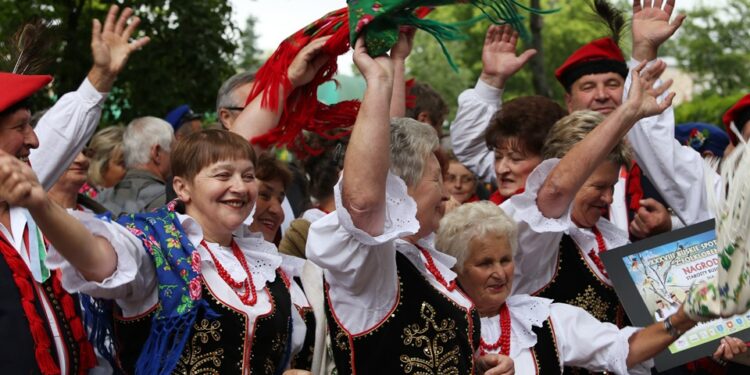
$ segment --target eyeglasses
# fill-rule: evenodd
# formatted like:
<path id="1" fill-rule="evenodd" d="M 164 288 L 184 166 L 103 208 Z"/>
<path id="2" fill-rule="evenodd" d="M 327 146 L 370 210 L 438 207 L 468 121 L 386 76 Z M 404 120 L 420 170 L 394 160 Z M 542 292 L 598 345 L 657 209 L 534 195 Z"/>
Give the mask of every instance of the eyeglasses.
<path id="1" fill-rule="evenodd" d="M 224 108 L 231 111 L 242 111 L 246 108 L 244 107 L 238 107 L 235 106 L 231 107 L 222 107 Z"/>
<path id="2" fill-rule="evenodd" d="M 475 177 L 473 176 L 461 176 L 451 175 L 449 174 L 445 176 L 445 182 L 450 182 L 450 183 L 454 182 L 458 180 L 463 184 L 467 184 L 475 181 Z"/>

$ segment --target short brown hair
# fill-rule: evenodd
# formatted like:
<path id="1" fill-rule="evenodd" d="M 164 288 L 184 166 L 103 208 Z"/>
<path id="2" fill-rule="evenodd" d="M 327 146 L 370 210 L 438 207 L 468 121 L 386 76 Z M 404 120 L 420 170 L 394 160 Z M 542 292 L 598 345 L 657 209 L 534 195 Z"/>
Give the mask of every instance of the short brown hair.
<path id="1" fill-rule="evenodd" d="M 541 155 L 545 139 L 549 131 L 557 121 L 567 115 L 567 111 L 557 103 L 550 99 L 542 96 L 524 96 L 506 102 L 494 115 L 485 134 L 485 140 L 489 149 L 494 149 L 501 142 L 509 138 L 516 138 L 523 151 L 531 155 Z"/>
<path id="2" fill-rule="evenodd" d="M 192 181 L 195 176 L 205 167 L 222 160 L 250 160 L 255 166 L 256 158 L 251 145 L 246 139 L 234 133 L 219 129 L 206 129 L 194 133 L 176 142 L 171 155 L 171 167 L 174 176 L 183 178 L 188 181 Z"/>
<path id="3" fill-rule="evenodd" d="M 563 118 L 553 125 L 544 144 L 543 155 L 543 159 L 558 158 L 562 158 L 572 149 L 574 145 L 581 141 L 597 126 L 606 118 L 602 113 L 589 110 L 582 110 L 573 113 Z M 630 167 L 632 156 L 630 148 L 624 140 L 620 140 L 608 155 L 606 159 L 620 166 Z"/>
<path id="4" fill-rule="evenodd" d="M 406 117 L 416 119 L 421 112 L 426 112 L 434 126 L 440 127 L 444 124 L 441 123 L 449 111 L 447 104 L 438 92 L 432 88 L 429 84 L 416 82 L 406 96 L 413 96 L 415 101 L 412 108 L 406 107 Z"/>
<path id="5" fill-rule="evenodd" d="M 270 153 L 262 153 L 258 158 L 255 171 L 255 175 L 258 180 L 269 182 L 269 181 L 280 180 L 285 190 L 288 187 L 292 179 L 292 175 L 291 173 L 284 163 L 276 159 L 274 155 Z"/>

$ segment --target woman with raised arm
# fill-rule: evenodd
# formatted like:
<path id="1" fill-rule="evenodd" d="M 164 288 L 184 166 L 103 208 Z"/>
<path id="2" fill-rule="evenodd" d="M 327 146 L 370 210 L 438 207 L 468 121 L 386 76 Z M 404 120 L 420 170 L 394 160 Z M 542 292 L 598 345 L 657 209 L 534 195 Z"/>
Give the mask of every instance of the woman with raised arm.
<path id="1" fill-rule="evenodd" d="M 281 270 L 282 258 L 271 243 L 264 241 L 261 235 L 248 232 L 243 224 L 255 204 L 257 189 L 254 173 L 255 156 L 252 147 L 240 136 L 221 130 L 204 130 L 179 141 L 173 151 L 172 164 L 175 191 L 180 200 L 151 213 L 123 216 L 115 223 L 84 213 L 68 212 L 52 201 L 26 165 L 7 156 L 0 157 L 1 197 L 12 204 L 27 208 L 54 248 L 46 259 L 51 269 L 62 268 L 62 284 L 67 290 L 115 301 L 114 338 L 102 337 L 97 330 L 99 340 L 113 340 L 121 370 L 130 373 L 195 373 L 199 372 L 279 374 L 287 369 L 293 357 L 301 351 L 306 332 L 304 320 L 293 306 L 304 304 L 304 294 Z"/>
<path id="2" fill-rule="evenodd" d="M 519 249 L 514 259 L 516 266 L 514 292 L 540 296 L 575 305 L 586 310 L 599 320 L 622 325 L 627 322 L 599 256 L 600 252 L 627 244 L 629 236 L 602 216 L 612 200 L 613 187 L 617 181 L 619 168 L 630 164 L 630 152 L 622 138 L 637 120 L 662 111 L 670 105 L 673 93 L 662 100 L 656 99 L 667 91 L 671 81 L 653 90 L 653 84 L 666 66 L 659 61 L 653 69 L 645 70 L 643 64 L 633 71 L 634 78 L 630 97 L 605 119 L 602 115 L 591 111 L 576 112 L 558 121 L 552 128 L 545 142 L 542 154 L 545 160 L 528 176 L 525 192 L 505 201 L 501 206 L 519 225 Z"/>
<path id="3" fill-rule="evenodd" d="M 342 178 L 335 188 L 336 211 L 313 223 L 310 229 L 307 246 L 308 259 L 323 269 L 326 285 L 326 311 L 334 360 L 339 373 L 452 373 L 459 374 L 482 373 L 485 367 L 494 366 L 497 374 L 513 369 L 507 357 L 491 356 L 475 360 L 475 352 L 479 343 L 478 316 L 471 302 L 455 285 L 455 273 L 450 270 L 456 260 L 434 249 L 431 238 L 442 216 L 447 196 L 443 190 L 440 166 L 435 153 L 438 149 L 438 139 L 431 126 L 409 119 L 388 120 L 393 80 L 393 61 L 387 56 L 370 57 L 361 38 L 355 46 L 354 60 L 367 82 L 364 99 L 346 151 Z"/>

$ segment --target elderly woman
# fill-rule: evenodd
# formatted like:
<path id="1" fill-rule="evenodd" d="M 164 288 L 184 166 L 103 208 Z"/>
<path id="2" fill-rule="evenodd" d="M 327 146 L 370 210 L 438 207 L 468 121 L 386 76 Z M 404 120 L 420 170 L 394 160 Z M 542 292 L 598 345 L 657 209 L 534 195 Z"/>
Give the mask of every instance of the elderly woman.
<path id="1" fill-rule="evenodd" d="M 76 220 L 60 206 L 52 202 L 26 166 L 2 160 L 4 198 L 13 204 L 27 207 L 53 247 L 47 259 L 50 268 L 63 268 L 63 285 L 66 289 L 114 301 L 116 306 L 114 338 L 121 370 L 130 373 L 279 373 L 288 367 L 293 356 L 302 350 L 306 327 L 299 311 L 291 306 L 304 303 L 304 294 L 281 268 L 283 260 L 272 244 L 245 230 L 243 223 L 253 208 L 257 194 L 254 166 L 255 158 L 252 147 L 240 136 L 221 130 L 207 130 L 190 135 L 176 144 L 173 150 L 172 166 L 175 190 L 183 207 L 166 206 L 152 213 L 122 216 L 117 223 L 100 220 L 88 214 L 74 213 Z"/>
<path id="2" fill-rule="evenodd" d="M 431 126 L 409 119 L 388 120 L 393 80 L 393 61 L 387 56 L 369 57 L 360 38 L 355 47 L 354 60 L 367 82 L 364 99 L 346 151 L 342 180 L 335 187 L 336 211 L 313 223 L 310 229 L 307 246 L 307 258 L 323 269 L 326 283 L 326 307 L 333 357 L 339 373 L 445 373 L 466 374 L 478 372 L 500 360 L 496 355 L 475 359 L 474 353 L 479 344 L 479 317 L 470 300 L 456 287 L 453 258 L 434 249 L 431 235 L 437 229 L 447 197 L 443 190 L 441 170 L 436 154 L 439 140 Z"/>
<path id="3" fill-rule="evenodd" d="M 124 176 L 126 172 L 123 151 L 123 136 L 125 128 L 121 126 L 113 126 L 98 131 L 91 140 L 87 149 L 86 149 L 89 160 L 88 181 L 83 187 L 83 192 L 95 199 L 100 189 L 114 187 Z"/>
<path id="4" fill-rule="evenodd" d="M 527 179 L 525 192 L 504 202 L 501 206 L 519 225 L 519 250 L 515 256 L 516 272 L 514 292 L 542 296 L 582 307 L 599 320 L 624 325 L 624 315 L 598 254 L 609 249 L 621 246 L 628 242 L 628 234 L 601 216 L 612 201 L 613 186 L 617 181 L 620 167 L 630 165 L 630 151 L 621 139 L 639 119 L 661 112 L 670 105 L 672 95 L 661 101 L 656 98 L 666 91 L 671 81 L 653 90 L 653 84 L 665 66 L 659 61 L 654 68 L 644 72 L 643 64 L 633 71 L 634 78 L 629 98 L 605 119 L 602 115 L 591 111 L 580 111 L 563 118 L 554 125 L 545 142 L 543 153 L 545 159 Z"/>
<path id="5" fill-rule="evenodd" d="M 521 294 L 510 295 L 514 278 L 514 255 L 518 247 L 518 226 L 497 206 L 487 202 L 478 202 L 464 205 L 444 216 L 437 233 L 436 246 L 457 259 L 455 267 L 459 286 L 474 302 L 481 317 L 481 334 L 480 353 L 502 353 L 513 358 L 516 373 L 521 374 L 552 373 L 554 368 L 563 373 L 563 366 L 581 367 L 594 371 L 609 371 L 620 374 L 635 373 L 650 374 L 651 363 L 649 359 L 674 342 L 679 335 L 695 325 L 681 308 L 667 318 L 674 330 L 670 331 L 663 322 L 655 323 L 643 329 L 628 327 L 620 329 L 613 324 L 601 322 L 581 308 L 547 299 Z M 728 337 L 714 355 L 730 358 L 734 350 L 741 351 L 742 341 Z"/>

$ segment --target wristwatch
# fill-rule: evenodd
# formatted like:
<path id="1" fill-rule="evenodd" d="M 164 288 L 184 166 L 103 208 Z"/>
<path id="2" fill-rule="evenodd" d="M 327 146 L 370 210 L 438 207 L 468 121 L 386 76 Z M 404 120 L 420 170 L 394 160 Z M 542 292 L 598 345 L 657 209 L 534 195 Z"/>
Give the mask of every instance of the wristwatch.
<path id="1" fill-rule="evenodd" d="M 674 338 L 676 339 L 680 337 L 683 333 L 676 329 L 672 324 L 671 319 L 674 315 L 674 314 L 666 318 L 663 322 L 665 330 Z"/>

